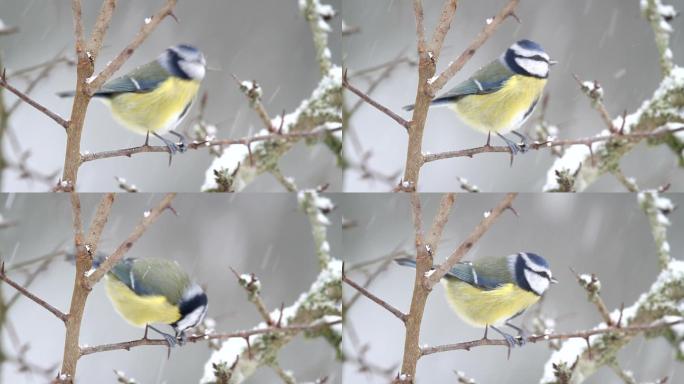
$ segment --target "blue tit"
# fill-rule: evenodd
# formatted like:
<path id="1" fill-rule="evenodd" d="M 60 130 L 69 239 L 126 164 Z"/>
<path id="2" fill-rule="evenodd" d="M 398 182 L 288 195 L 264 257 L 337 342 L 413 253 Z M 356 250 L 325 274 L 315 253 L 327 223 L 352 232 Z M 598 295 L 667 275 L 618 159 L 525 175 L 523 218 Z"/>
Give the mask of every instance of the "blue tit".
<path id="1" fill-rule="evenodd" d="M 510 347 L 525 344 L 526 338 L 522 329 L 510 323 L 512 319 L 520 315 L 529 307 L 537 302 L 549 287 L 550 283 L 558 282 L 553 278 L 547 261 L 541 256 L 527 252 L 522 252 L 508 256 L 478 260 L 474 262 L 462 262 L 455 265 L 441 280 L 446 290 L 446 298 L 452 308 L 461 319 L 472 326 L 485 328 L 485 338 L 490 327 L 503 336 Z M 506 325 L 516 330 L 519 334 L 516 338 L 498 329 L 498 325 Z M 395 259 L 398 264 L 415 268 L 415 260 L 408 258 Z"/>
<path id="2" fill-rule="evenodd" d="M 447 105 L 452 108 L 464 123 L 473 128 L 489 135 L 493 132 L 503 139 L 513 155 L 517 154 L 519 150 L 525 151 L 527 143 L 525 136 L 515 131 L 529 118 L 541 97 L 548 78 L 550 66 L 555 64 L 539 44 L 529 40 L 520 40 L 511 46 L 498 58 L 480 69 L 469 78 L 442 95 L 432 100 L 431 105 Z M 519 145 L 502 135 L 511 131 L 523 141 Z M 412 111 L 413 104 L 404 108 Z M 489 136 L 486 144 L 489 145 Z"/>
<path id="3" fill-rule="evenodd" d="M 206 314 L 208 306 L 208 298 L 201 286 L 191 281 L 188 275 L 177 262 L 162 259 L 150 258 L 139 259 L 129 258 L 118 262 L 105 276 L 105 287 L 107 295 L 118 313 L 132 325 L 140 327 L 146 326 L 164 336 L 170 346 L 176 345 L 179 341 L 184 341 L 184 332 L 188 329 L 195 327 L 202 321 Z M 155 323 L 168 324 L 174 329 L 176 335 L 170 335 L 160 331 L 150 325 Z M 93 265 L 95 268 L 104 260 L 104 256 L 94 258 Z"/>
<path id="4" fill-rule="evenodd" d="M 169 47 L 155 60 L 139 67 L 125 75 L 107 82 L 92 96 L 107 104 L 116 120 L 131 131 L 146 135 L 145 145 L 147 145 L 150 133 L 162 140 L 169 149 L 171 155 L 186 148 L 185 138 L 173 130 L 187 114 L 205 76 L 206 62 L 203 54 L 195 47 L 184 44 Z M 181 139 L 180 145 L 162 137 L 161 134 L 169 132 Z M 57 94 L 62 97 L 73 96 L 75 92 L 64 92 Z"/>

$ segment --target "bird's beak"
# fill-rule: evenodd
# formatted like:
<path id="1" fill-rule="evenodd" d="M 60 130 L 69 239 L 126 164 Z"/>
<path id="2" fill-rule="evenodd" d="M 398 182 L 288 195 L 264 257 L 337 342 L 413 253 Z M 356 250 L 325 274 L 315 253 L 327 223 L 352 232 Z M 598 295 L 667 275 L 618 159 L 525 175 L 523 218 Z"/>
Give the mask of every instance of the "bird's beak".
<path id="1" fill-rule="evenodd" d="M 550 282 L 554 284 L 558 283 L 558 280 L 552 277 L 551 276 Z"/>
<path id="2" fill-rule="evenodd" d="M 549 62 L 548 62 L 550 66 L 552 66 L 558 64 L 558 61 L 554 60 L 549 60 Z"/>

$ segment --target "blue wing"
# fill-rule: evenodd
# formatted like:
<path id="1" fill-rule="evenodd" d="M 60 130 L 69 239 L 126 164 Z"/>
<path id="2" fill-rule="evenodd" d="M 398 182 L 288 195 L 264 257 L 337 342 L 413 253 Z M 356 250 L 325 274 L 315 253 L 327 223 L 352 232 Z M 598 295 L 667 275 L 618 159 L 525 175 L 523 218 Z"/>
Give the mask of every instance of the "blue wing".
<path id="1" fill-rule="evenodd" d="M 95 96 L 113 96 L 120 93 L 143 93 L 151 91 L 157 88 L 159 84 L 165 81 L 169 76 L 168 72 L 155 61 L 140 67 L 121 77 L 114 79 L 103 85 L 99 91 L 95 93 Z"/>
<path id="2" fill-rule="evenodd" d="M 465 96 L 472 95 L 480 95 L 492 93 L 501 89 L 512 74 L 510 70 L 497 60 L 475 72 L 473 76 L 459 84 L 444 94 L 433 100 L 431 104 L 438 104 L 454 102 Z"/>
<path id="3" fill-rule="evenodd" d="M 502 281 L 492 276 L 489 276 L 482 273 L 477 273 L 476 265 L 469 263 L 458 263 L 447 273 L 446 278 L 455 278 L 474 286 L 487 290 L 492 290 L 502 285 Z"/>

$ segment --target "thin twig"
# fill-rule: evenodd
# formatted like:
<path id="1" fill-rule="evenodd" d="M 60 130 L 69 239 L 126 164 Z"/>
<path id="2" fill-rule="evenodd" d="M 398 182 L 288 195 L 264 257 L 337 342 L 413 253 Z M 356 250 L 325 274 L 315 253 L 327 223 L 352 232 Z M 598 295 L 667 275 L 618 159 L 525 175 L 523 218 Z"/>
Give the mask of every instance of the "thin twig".
<path id="1" fill-rule="evenodd" d="M 261 135 L 236 139 L 222 139 L 200 142 L 195 142 L 188 144 L 187 149 L 194 149 L 207 148 L 217 146 L 244 145 L 246 146 L 252 143 L 261 141 L 294 140 L 304 138 L 315 137 L 329 133 L 340 131 L 342 127 L 337 127 L 329 129 L 317 129 L 310 131 L 303 131 L 283 133 L 274 133 L 266 135 Z M 130 157 L 135 154 L 153 152 L 169 153 L 168 146 L 143 146 L 132 147 L 123 149 L 93 153 L 82 154 L 81 159 L 82 163 L 100 159 L 118 157 Z"/>
<path id="2" fill-rule="evenodd" d="M 404 119 L 383 105 L 373 99 L 366 94 L 365 93 L 349 83 L 346 73 L 346 68 L 343 73 L 343 86 L 371 105 L 391 118 L 408 130 L 410 126 L 410 122 Z"/>
<path id="3" fill-rule="evenodd" d="M 400 320 L 405 323 L 406 321 L 407 315 L 373 294 L 355 282 L 351 280 L 343 273 L 342 277 L 342 281 L 346 283 L 368 298 L 372 301 L 384 308 L 391 313 Z"/>
<path id="4" fill-rule="evenodd" d="M 589 146 L 593 143 L 612 140 L 639 141 L 645 139 L 653 139 L 658 138 L 684 130 L 684 126 L 671 129 L 666 129 L 656 130 L 649 132 L 637 132 L 625 134 L 612 134 L 579 139 L 557 140 L 542 142 L 535 142 L 529 145 L 529 149 L 538 150 L 546 148 L 564 146 L 582 145 Z M 472 157 L 477 154 L 494 152 L 505 153 L 510 153 L 510 148 L 506 146 L 488 146 L 484 146 L 461 150 L 441 152 L 442 153 L 427 154 L 423 155 L 423 159 L 424 163 L 432 162 L 443 159 L 461 157 Z"/>
<path id="5" fill-rule="evenodd" d="M 342 320 L 338 319 L 328 322 L 316 322 L 311 324 L 297 325 L 290 325 L 282 327 L 269 327 L 229 333 L 219 333 L 187 336 L 187 342 L 193 343 L 205 340 L 226 340 L 234 338 L 241 338 L 245 339 L 255 335 L 275 333 L 288 333 L 308 331 L 340 324 Z M 168 342 L 164 339 L 151 339 L 143 337 L 142 339 L 116 343 L 85 347 L 81 347 L 81 356 L 102 352 L 118 350 L 129 350 L 136 347 L 145 346 L 168 346 Z"/>
<path id="6" fill-rule="evenodd" d="M 15 282 L 6 275 L 4 267 L 4 261 L 0 265 L 0 279 L 17 290 L 23 295 L 36 303 L 50 312 L 63 322 L 67 322 L 68 315 L 64 313 L 47 302 L 39 297 L 33 294 L 19 284 Z"/>
<path id="7" fill-rule="evenodd" d="M 65 129 L 67 129 L 69 124 L 67 120 L 64 119 L 60 116 L 42 105 L 31 98 L 26 94 L 19 90 L 14 87 L 7 82 L 5 73 L 5 69 L 2 69 L 2 73 L 0 76 L 0 85 L 14 94 L 22 100 L 44 114 L 49 117 L 56 122 Z"/>
<path id="8" fill-rule="evenodd" d="M 540 335 L 532 335 L 527 337 L 526 341 L 533 343 L 551 340 L 564 340 L 574 338 L 581 338 L 586 339 L 591 336 L 610 333 L 635 333 L 646 332 L 652 330 L 684 323 L 684 320 L 679 320 L 668 322 L 657 322 L 652 324 L 621 327 L 610 327 L 569 333 Z M 472 341 L 421 348 L 421 356 L 442 352 L 457 350 L 469 350 L 474 347 L 499 345 L 504 346 L 508 346 L 508 342 L 503 339 L 480 339 Z"/>

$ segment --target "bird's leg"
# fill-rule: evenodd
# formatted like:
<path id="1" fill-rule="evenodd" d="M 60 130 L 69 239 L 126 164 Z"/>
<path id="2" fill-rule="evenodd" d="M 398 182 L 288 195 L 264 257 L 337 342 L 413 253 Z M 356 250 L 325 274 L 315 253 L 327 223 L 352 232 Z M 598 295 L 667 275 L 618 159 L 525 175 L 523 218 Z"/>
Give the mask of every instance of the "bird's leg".
<path id="1" fill-rule="evenodd" d="M 179 149 L 177 145 L 173 142 L 165 138 L 154 132 L 153 131 L 153 135 L 157 137 L 159 139 L 165 144 L 169 151 L 169 166 L 171 165 L 172 157 L 175 153 L 179 151 Z"/>
<path id="2" fill-rule="evenodd" d="M 506 341 L 508 345 L 512 348 L 520 344 L 515 337 L 507 333 L 506 333 L 494 326 L 490 325 L 489 327 L 490 327 L 502 336 Z"/>
<path id="3" fill-rule="evenodd" d="M 171 335 L 161 331 L 150 325 L 147 325 L 146 329 L 146 333 L 148 328 L 156 332 L 162 336 L 166 341 L 169 347 L 170 348 L 174 347 L 179 344 L 177 337 L 173 335 Z"/>
<path id="4" fill-rule="evenodd" d="M 524 345 L 527 341 L 528 335 L 526 331 L 525 330 L 510 323 L 511 318 L 505 322 L 505 325 L 514 329 L 518 332 L 518 343 L 520 346 Z"/>
<path id="5" fill-rule="evenodd" d="M 144 142 L 143 146 L 145 147 L 149 146 L 149 133 L 151 132 L 147 131 L 146 136 L 145 142 Z"/>
<path id="6" fill-rule="evenodd" d="M 485 147 L 490 147 L 491 145 L 490 146 L 491 135 L 491 131 L 488 131 L 487 141 L 485 145 Z"/>
<path id="7" fill-rule="evenodd" d="M 501 134 L 497 132 L 496 134 L 503 140 L 510 150 L 512 156 L 516 155 L 520 150 L 520 148 L 518 144 L 511 140 L 507 138 Z"/>
<path id="8" fill-rule="evenodd" d="M 175 337 L 178 342 L 178 345 L 183 346 L 187 341 L 187 337 L 184 331 L 175 330 Z"/>
<path id="9" fill-rule="evenodd" d="M 487 325 L 486 324 L 485 329 L 484 335 L 482 339 L 485 340 L 489 339 L 488 338 L 487 335 L 488 337 L 488 331 L 489 325 Z"/>
<path id="10" fill-rule="evenodd" d="M 519 138 L 521 139 L 521 143 L 519 145 L 520 150 L 523 154 L 524 153 L 528 150 L 528 140 L 526 136 L 512 129 L 511 133 L 515 135 Z"/>
<path id="11" fill-rule="evenodd" d="M 184 153 L 187 149 L 187 140 L 185 136 L 184 135 L 173 130 L 170 130 L 169 133 L 177 137 L 180 141 L 178 145 L 178 148 L 179 152 Z"/>

